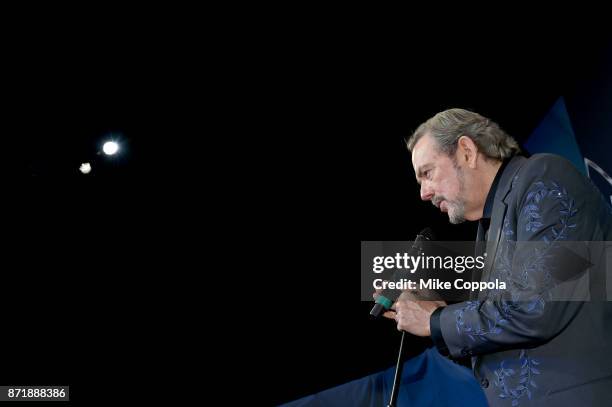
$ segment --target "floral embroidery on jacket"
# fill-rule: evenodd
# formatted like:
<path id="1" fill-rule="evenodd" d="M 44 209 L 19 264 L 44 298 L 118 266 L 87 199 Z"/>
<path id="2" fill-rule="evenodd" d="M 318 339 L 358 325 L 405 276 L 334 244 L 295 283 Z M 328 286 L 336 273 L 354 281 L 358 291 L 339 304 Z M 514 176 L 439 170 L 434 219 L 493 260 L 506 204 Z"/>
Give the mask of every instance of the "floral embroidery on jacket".
<path id="1" fill-rule="evenodd" d="M 499 368 L 494 371 L 496 377 L 494 383 L 497 388 L 501 391 L 498 396 L 503 399 L 511 399 L 514 407 L 518 406 L 520 398 L 526 395 L 530 400 L 532 396 L 531 389 L 537 388 L 536 380 L 536 376 L 541 374 L 537 366 L 540 364 L 538 360 L 529 356 L 528 352 L 522 349 L 519 356 L 520 368 L 518 375 L 518 383 L 515 382 L 515 387 L 508 382 L 517 376 L 517 370 L 507 367 L 507 360 L 502 361 Z"/>
<path id="2" fill-rule="evenodd" d="M 546 260 L 550 258 L 556 242 L 568 239 L 569 230 L 577 227 L 572 218 L 578 213 L 574 199 L 570 197 L 566 189 L 562 187 L 556 182 L 552 181 L 548 188 L 542 180 L 533 184 L 534 189 L 527 194 L 526 202 L 521 212 L 525 219 L 524 223 L 526 232 L 535 233 L 540 232 L 543 225 L 540 203 L 547 197 L 558 201 L 560 205 L 558 223 L 551 227 L 549 231 L 541 236 L 541 240 L 544 244 L 541 248 L 535 247 L 533 255 L 523 260 L 519 278 L 512 280 L 518 290 L 529 288 L 529 277 L 535 274 L 543 275 L 543 286 L 539 291 L 540 293 L 528 301 L 526 311 L 531 313 L 543 311 L 545 306 L 544 296 L 550 293 L 551 277 Z M 501 392 L 497 395 L 503 399 L 511 399 L 513 407 L 519 406 L 519 399 L 525 396 L 531 400 L 533 389 L 537 388 L 536 377 L 541 371 L 537 368 L 539 361 L 529 356 L 527 350 L 522 350 L 519 356 L 520 370 L 517 375 L 516 369 L 507 367 L 509 360 L 503 360 L 498 369 L 494 371 L 496 377 L 495 384 Z M 520 307 L 519 303 L 514 301 L 501 301 L 501 307 L 507 319 L 510 319 L 512 311 Z M 509 381 L 514 381 L 514 386 L 510 385 Z M 513 300 L 519 299 L 513 295 Z"/>

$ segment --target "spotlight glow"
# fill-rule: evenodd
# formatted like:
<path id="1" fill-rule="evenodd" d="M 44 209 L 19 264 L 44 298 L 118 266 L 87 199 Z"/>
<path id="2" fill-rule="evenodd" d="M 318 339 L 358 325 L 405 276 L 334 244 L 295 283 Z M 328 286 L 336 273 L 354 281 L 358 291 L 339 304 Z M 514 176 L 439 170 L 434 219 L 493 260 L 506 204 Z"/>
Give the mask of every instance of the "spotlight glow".
<path id="1" fill-rule="evenodd" d="M 116 142 L 110 141 L 104 143 L 103 148 L 103 152 L 108 155 L 112 155 L 116 154 L 119 148 L 119 146 Z"/>
<path id="2" fill-rule="evenodd" d="M 90 163 L 82 163 L 79 169 L 83 174 L 87 174 L 90 173 L 91 169 L 91 167 Z"/>

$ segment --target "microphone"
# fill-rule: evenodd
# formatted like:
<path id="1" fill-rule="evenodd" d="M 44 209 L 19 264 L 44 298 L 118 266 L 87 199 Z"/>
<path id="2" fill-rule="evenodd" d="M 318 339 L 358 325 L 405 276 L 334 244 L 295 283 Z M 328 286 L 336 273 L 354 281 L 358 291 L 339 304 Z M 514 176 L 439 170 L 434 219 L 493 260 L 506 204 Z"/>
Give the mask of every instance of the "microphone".
<path id="1" fill-rule="evenodd" d="M 370 312 L 371 315 L 377 318 L 390 308 L 397 300 L 401 294 L 400 290 L 387 288 L 379 295 L 375 302 L 375 304 Z M 434 240 L 434 233 L 428 226 L 418 234 L 409 252 L 408 256 L 417 256 L 421 251 L 423 242 Z M 405 277 L 406 271 L 402 270 L 397 270 L 393 273 L 392 281 L 397 282 L 401 281 L 402 278 Z"/>

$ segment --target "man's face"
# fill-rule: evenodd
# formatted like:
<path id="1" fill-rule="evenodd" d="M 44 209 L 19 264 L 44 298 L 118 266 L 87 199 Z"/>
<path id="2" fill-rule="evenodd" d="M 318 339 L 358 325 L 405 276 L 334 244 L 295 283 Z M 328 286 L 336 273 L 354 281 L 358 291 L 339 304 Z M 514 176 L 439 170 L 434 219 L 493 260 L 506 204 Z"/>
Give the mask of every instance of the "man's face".
<path id="1" fill-rule="evenodd" d="M 418 182 L 421 186 L 421 200 L 430 201 L 443 212 L 448 213 L 450 223 L 457 224 L 465 221 L 466 191 L 463 171 L 451 157 L 438 151 L 436 141 L 427 133 L 419 139 L 412 152 L 412 162 Z"/>

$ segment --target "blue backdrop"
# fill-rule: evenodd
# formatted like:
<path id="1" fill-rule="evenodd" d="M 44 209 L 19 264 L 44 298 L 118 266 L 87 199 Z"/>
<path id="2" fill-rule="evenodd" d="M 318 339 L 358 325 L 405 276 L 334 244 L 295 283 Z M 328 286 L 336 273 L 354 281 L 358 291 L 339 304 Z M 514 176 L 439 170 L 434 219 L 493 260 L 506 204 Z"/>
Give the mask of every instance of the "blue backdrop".
<path id="1" fill-rule="evenodd" d="M 531 153 L 541 153 L 545 152 L 558 154 L 572 161 L 577 168 L 591 179 L 608 199 L 612 203 L 612 167 L 612 52 L 608 52 L 607 58 L 596 73 L 580 87 L 571 94 L 564 97 L 560 97 L 525 143 L 525 148 Z"/>

